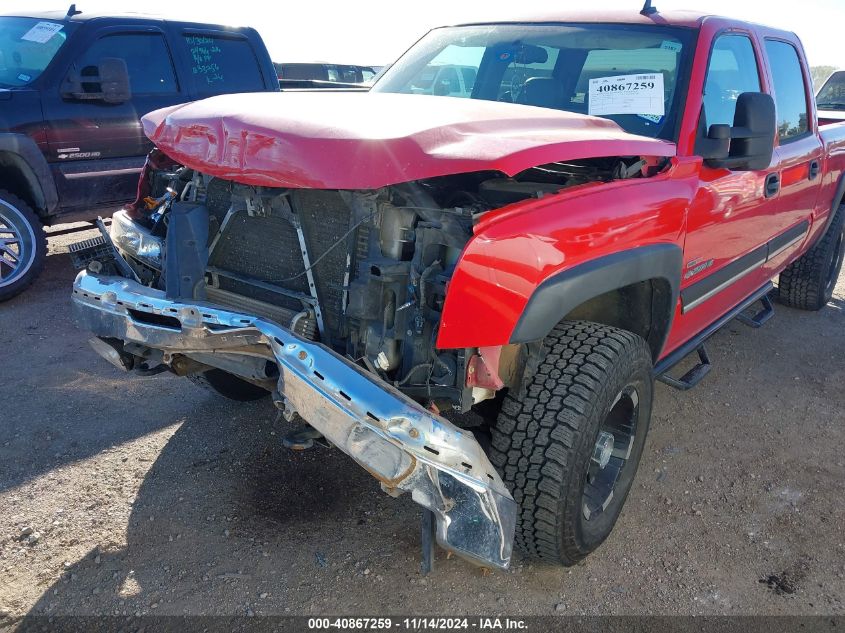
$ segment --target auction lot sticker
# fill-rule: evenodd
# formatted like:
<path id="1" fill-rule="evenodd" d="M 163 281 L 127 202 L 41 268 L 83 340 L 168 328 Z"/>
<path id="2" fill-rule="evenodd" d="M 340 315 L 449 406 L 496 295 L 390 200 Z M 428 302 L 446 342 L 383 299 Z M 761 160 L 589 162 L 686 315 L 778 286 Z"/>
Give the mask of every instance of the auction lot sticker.
<path id="1" fill-rule="evenodd" d="M 589 83 L 589 103 L 588 114 L 597 116 L 621 114 L 648 115 L 661 117 L 665 114 L 664 105 L 664 82 L 662 73 L 653 73 L 649 74 L 623 75 L 591 79 Z"/>
<path id="2" fill-rule="evenodd" d="M 21 40 L 30 41 L 38 43 L 45 43 L 51 39 L 55 34 L 62 30 L 63 24 L 42 21 L 35 25 L 21 37 Z"/>

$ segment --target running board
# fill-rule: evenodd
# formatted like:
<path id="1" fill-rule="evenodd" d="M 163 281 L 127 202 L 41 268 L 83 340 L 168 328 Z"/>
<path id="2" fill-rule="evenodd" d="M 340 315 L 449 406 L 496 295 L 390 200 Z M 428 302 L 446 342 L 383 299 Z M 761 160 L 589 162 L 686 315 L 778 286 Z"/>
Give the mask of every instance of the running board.
<path id="1" fill-rule="evenodd" d="M 658 380 L 670 386 L 682 391 L 689 390 L 698 385 L 711 370 L 712 366 L 704 344 L 702 343 L 696 350 L 699 357 L 699 363 L 691 369 L 680 378 L 675 378 L 665 373 L 657 377 Z"/>
<path id="2" fill-rule="evenodd" d="M 715 321 L 696 336 L 657 362 L 652 373 L 654 378 L 666 384 L 681 390 L 688 390 L 700 383 L 703 378 L 707 375 L 712 367 L 704 345 L 709 338 L 732 320 L 741 316 L 743 323 L 756 323 L 750 327 L 759 327 L 769 320 L 774 313 L 769 294 L 774 287 L 770 281 L 742 302 Z M 699 356 L 699 363 L 679 379 L 669 376 L 668 372 L 693 352 L 697 352 Z M 741 314 L 758 302 L 763 302 L 763 309 L 752 318 Z"/>
<path id="3" fill-rule="evenodd" d="M 752 316 L 742 313 L 738 314 L 736 318 L 741 322 L 746 325 L 753 328 L 760 328 L 774 316 L 774 306 L 769 294 L 767 293 L 760 298 L 760 303 L 762 303 L 762 308 Z"/>

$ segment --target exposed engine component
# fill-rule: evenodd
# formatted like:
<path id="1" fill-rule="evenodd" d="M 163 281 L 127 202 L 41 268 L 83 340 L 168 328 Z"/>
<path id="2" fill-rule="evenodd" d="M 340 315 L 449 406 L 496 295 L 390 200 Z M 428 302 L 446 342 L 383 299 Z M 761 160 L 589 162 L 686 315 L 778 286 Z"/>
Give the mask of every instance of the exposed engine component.
<path id="1" fill-rule="evenodd" d="M 472 234 L 473 223 L 486 212 L 524 200 L 546 196 L 578 184 L 634 177 L 645 173 L 647 163 L 635 157 L 596 159 L 539 166 L 510 178 L 494 172 L 463 174 L 392 186 L 376 191 L 294 190 L 253 187 L 181 169 L 155 175 L 151 189 L 150 236 L 164 236 L 172 213 L 185 211 L 185 205 L 199 205 L 208 210 L 208 259 L 199 293 L 209 303 L 267 318 L 310 340 L 320 340 L 419 401 L 432 403 L 439 408 L 467 410 L 478 400 L 493 397 L 496 391 L 467 384 L 467 368 L 476 350 L 436 350 L 435 343 L 448 284 L 463 249 Z M 128 259 L 137 270 L 144 263 L 132 255 Z M 142 271 L 149 277 L 149 260 Z M 162 280 L 152 281 L 163 289 Z"/>
<path id="2" fill-rule="evenodd" d="M 560 184 L 537 182 L 524 182 L 513 179 L 498 178 L 484 181 L 479 186 L 479 195 L 486 202 L 495 206 L 505 206 L 529 198 L 539 198 L 545 195 L 550 195 L 558 192 L 561 188 Z"/>

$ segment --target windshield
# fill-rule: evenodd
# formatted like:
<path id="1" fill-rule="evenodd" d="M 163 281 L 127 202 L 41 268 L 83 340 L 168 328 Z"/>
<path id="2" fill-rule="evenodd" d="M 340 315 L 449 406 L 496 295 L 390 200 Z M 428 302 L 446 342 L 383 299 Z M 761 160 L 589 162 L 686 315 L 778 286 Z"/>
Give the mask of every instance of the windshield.
<path id="1" fill-rule="evenodd" d="M 0 17 L 0 85 L 8 87 L 17 87 L 29 84 L 41 74 L 67 39 L 69 29 L 75 29 L 75 25 L 59 22 L 20 17 Z"/>
<path id="2" fill-rule="evenodd" d="M 818 108 L 824 110 L 845 110 L 845 71 L 840 71 L 832 74 L 825 83 L 819 92 L 816 99 Z"/>
<path id="3" fill-rule="evenodd" d="M 373 92 L 402 93 L 502 101 L 611 118 L 628 132 L 674 140 L 686 82 L 686 66 L 693 31 L 680 28 L 599 24 L 555 25 L 494 24 L 443 28 L 431 31 L 392 66 L 376 83 Z"/>

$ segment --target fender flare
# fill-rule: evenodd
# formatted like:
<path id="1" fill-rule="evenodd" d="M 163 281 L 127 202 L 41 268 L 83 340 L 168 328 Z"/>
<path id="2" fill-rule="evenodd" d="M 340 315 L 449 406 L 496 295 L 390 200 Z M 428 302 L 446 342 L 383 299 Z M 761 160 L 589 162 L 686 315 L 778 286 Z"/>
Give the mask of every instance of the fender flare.
<path id="1" fill-rule="evenodd" d="M 24 168 L 28 170 L 27 179 L 33 187 L 37 185 L 39 189 L 32 191 L 40 209 L 36 209 L 42 217 L 52 215 L 58 206 L 58 195 L 55 181 L 46 159 L 34 141 L 29 137 L 22 134 L 12 133 L 0 133 L 0 153 L 6 152 L 19 158 Z"/>
<path id="2" fill-rule="evenodd" d="M 666 318 L 666 326 L 652 345 L 655 359 L 660 355 L 671 326 L 679 296 L 683 256 L 682 248 L 675 244 L 664 243 L 640 247 L 597 258 L 551 276 L 539 285 L 530 298 L 511 336 L 510 343 L 525 343 L 543 339 L 562 320 L 577 307 L 590 300 L 611 291 L 642 282 L 657 279 L 665 280 L 669 289 Z"/>
<path id="3" fill-rule="evenodd" d="M 820 239 L 825 235 L 826 235 L 832 223 L 837 210 L 845 198 L 845 171 L 840 176 L 832 201 L 829 215 L 825 223 L 824 230 L 819 233 L 816 240 Z"/>

